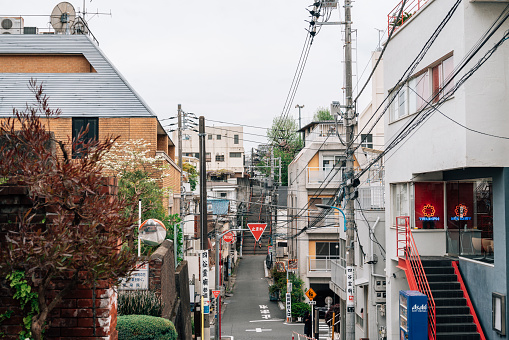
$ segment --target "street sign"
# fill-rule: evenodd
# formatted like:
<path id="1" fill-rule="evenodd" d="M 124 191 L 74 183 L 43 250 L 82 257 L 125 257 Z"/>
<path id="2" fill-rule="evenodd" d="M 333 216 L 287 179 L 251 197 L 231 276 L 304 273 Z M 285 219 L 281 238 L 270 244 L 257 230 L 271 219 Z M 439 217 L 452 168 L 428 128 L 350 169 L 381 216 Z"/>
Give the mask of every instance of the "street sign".
<path id="1" fill-rule="evenodd" d="M 208 250 L 203 250 L 200 255 L 201 261 L 201 280 L 202 290 L 201 295 L 203 299 L 203 314 L 209 314 L 209 255 Z"/>
<path id="2" fill-rule="evenodd" d="M 212 293 L 215 299 L 217 299 L 220 293 L 220 290 L 212 290 Z"/>
<path id="3" fill-rule="evenodd" d="M 272 252 L 273 246 L 268 246 L 268 254 L 270 254 Z"/>
<path id="4" fill-rule="evenodd" d="M 230 243 L 234 241 L 235 239 L 235 235 L 231 232 L 229 232 L 223 236 L 223 240 L 228 243 Z"/>
<path id="5" fill-rule="evenodd" d="M 297 259 L 289 259 L 288 262 L 288 270 L 292 271 L 293 270 L 297 270 Z"/>
<path id="6" fill-rule="evenodd" d="M 312 305 L 316 305 L 316 301 L 312 300 L 308 302 L 310 303 L 308 304 Z"/>
<path id="7" fill-rule="evenodd" d="M 309 288 L 306 292 L 305 294 L 309 299 L 310 300 L 312 301 L 317 295 L 312 288 Z"/>
<path id="8" fill-rule="evenodd" d="M 286 313 L 287 323 L 291 318 L 291 295 L 290 293 L 286 293 Z"/>
<path id="9" fill-rule="evenodd" d="M 248 228 L 249 228 L 253 236 L 257 242 L 258 242 L 265 229 L 267 225 L 266 223 L 252 223 L 248 224 Z"/>
<path id="10" fill-rule="evenodd" d="M 155 219 L 148 219 L 142 223 L 139 227 L 139 236 L 142 242 L 149 245 L 153 246 L 161 244 L 165 240 L 166 236 L 166 228 L 163 222 L 159 220 Z"/>

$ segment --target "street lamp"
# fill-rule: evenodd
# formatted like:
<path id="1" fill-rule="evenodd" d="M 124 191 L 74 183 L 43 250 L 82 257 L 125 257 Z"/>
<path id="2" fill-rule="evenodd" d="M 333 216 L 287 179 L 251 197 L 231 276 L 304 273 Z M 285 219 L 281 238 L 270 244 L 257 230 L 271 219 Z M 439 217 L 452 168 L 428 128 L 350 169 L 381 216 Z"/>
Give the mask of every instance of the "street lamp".
<path id="1" fill-rule="evenodd" d="M 323 204 L 315 204 L 316 207 L 324 209 L 335 209 L 339 211 L 343 216 L 344 220 L 344 230 L 346 233 L 347 229 L 347 226 L 346 217 L 343 211 L 337 207 Z"/>

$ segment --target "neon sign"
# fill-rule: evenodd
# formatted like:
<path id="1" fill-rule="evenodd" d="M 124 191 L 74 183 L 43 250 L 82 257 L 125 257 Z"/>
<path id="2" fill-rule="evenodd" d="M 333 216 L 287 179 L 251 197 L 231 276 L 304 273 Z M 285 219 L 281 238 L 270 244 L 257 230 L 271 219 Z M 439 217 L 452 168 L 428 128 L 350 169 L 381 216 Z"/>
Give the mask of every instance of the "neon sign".
<path id="1" fill-rule="evenodd" d="M 457 205 L 455 209 L 455 213 L 456 215 L 455 217 L 451 217 L 451 220 L 456 221 L 466 221 L 471 220 L 471 217 L 467 217 L 468 209 L 466 205 L 461 203 L 462 204 Z"/>
<path id="2" fill-rule="evenodd" d="M 419 217 L 419 220 L 424 221 L 438 221 L 441 219 L 438 217 L 434 216 L 436 211 L 435 207 L 431 204 L 427 203 L 422 209 L 422 212 L 424 216 L 425 217 Z"/>

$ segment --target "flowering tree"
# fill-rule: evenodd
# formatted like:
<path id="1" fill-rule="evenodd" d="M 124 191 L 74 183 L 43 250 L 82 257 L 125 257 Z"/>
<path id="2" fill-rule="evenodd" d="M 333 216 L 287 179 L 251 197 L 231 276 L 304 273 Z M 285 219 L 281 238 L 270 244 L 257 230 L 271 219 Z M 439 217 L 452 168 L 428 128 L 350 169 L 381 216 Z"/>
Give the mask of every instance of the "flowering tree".
<path id="1" fill-rule="evenodd" d="M 74 140 L 56 141 L 51 132 L 51 121 L 59 115 L 60 111 L 51 109 L 41 87 L 31 80 L 30 87 L 36 98 L 36 105 L 28 107 L 23 111 L 14 110 L 14 116 L 0 123 L 0 176 L 6 183 L 0 190 L 10 186 L 21 186 L 25 188 L 31 201 L 31 208 L 19 214 L 17 219 L 0 225 L 0 274 L 2 279 L 6 277 L 29 285 L 28 291 L 33 298 L 31 312 L 25 319 L 29 329 L 23 336 L 41 340 L 48 316 L 58 303 L 79 284 L 88 284 L 96 280 L 107 280 L 113 284 L 130 273 L 136 262 L 136 256 L 123 246 L 129 236 L 133 234 L 133 216 L 124 214 L 125 209 L 131 209 L 137 202 L 137 197 L 132 197 L 130 201 L 111 195 L 105 188 L 100 161 L 111 148 L 116 138 L 109 138 L 104 141 L 84 141 L 85 130 Z M 58 281 L 63 285 L 56 295 L 49 290 Z M 70 154 L 79 150 L 80 159 L 71 159 Z M 14 278 L 14 274 L 23 273 L 24 278 Z"/>

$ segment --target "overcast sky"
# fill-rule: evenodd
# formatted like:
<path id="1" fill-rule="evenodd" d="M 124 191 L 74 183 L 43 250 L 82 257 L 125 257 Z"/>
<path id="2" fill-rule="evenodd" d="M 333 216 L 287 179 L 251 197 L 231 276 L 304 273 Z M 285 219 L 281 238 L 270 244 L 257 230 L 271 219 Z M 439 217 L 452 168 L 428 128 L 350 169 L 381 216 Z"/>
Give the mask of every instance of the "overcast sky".
<path id="1" fill-rule="evenodd" d="M 312 4 L 313 0 L 263 0 L 245 1 L 241 0 L 203 1 L 148 0 L 142 1 L 118 0 L 86 0 L 86 12 L 112 13 L 112 15 L 87 15 L 88 23 L 102 50 L 114 65 L 161 119 L 175 116 L 179 102 L 184 110 L 209 119 L 239 124 L 269 127 L 274 116 L 280 115 L 292 81 L 307 32 L 309 14 L 305 8 Z M 303 124 L 309 122 L 318 107 L 328 107 L 332 101 L 342 99 L 343 75 L 341 26 L 325 26 L 315 39 L 290 113 L 297 119 L 298 113 L 295 104 L 306 105 L 302 110 Z M 360 75 L 371 58 L 371 52 L 378 46 L 379 34 L 375 28 L 386 31 L 387 25 L 387 14 L 398 4 L 398 0 L 358 0 L 353 3 L 352 19 L 357 30 L 357 63 L 354 68 Z M 58 1 L 38 0 L 2 1 L 0 15 L 24 15 L 25 26 L 47 27 L 50 13 Z M 265 142 L 264 137 L 244 135 L 246 140 Z M 78 11 L 83 9 L 83 0 L 70 1 Z M 340 21 L 340 14 L 337 9 L 332 12 L 331 21 Z M 265 134 L 264 130 L 245 128 L 244 132 Z M 253 144 L 246 141 L 244 146 L 249 149 Z M 370 98 L 364 98 L 362 105 L 366 104 Z"/>

